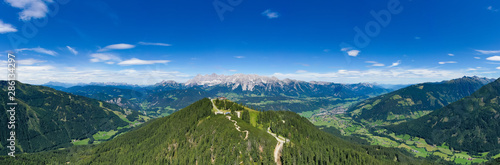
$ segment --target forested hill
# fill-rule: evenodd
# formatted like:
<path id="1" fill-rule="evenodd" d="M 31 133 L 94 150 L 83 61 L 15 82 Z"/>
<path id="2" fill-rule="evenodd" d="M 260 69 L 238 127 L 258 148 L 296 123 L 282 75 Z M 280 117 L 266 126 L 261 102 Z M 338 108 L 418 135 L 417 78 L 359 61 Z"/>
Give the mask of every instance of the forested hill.
<path id="1" fill-rule="evenodd" d="M 406 121 L 420 117 L 432 111 L 443 107 L 464 97 L 468 96 L 486 84 L 495 80 L 476 77 L 464 77 L 457 79 L 436 83 L 425 83 L 413 85 L 399 90 L 363 101 L 349 108 L 347 112 L 357 121 L 365 120 L 371 122 L 379 121 L 388 123 L 388 124 L 397 122 Z"/>
<path id="2" fill-rule="evenodd" d="M 280 111 L 270 111 L 260 112 L 243 107 L 243 116 L 248 113 L 247 118 L 240 119 L 234 115 L 215 115 L 215 111 L 229 111 L 222 106 L 216 110 L 210 100 L 205 98 L 166 117 L 156 119 L 135 130 L 126 133 L 117 137 L 110 141 L 102 143 L 91 148 L 83 149 L 73 147 L 65 150 L 19 155 L 14 159 L 0 157 L 0 163 L 13 164 L 29 164 L 33 162 L 42 163 L 99 164 L 275 164 L 274 151 L 278 151 L 278 161 L 284 164 L 395 164 L 425 164 L 426 162 L 412 157 L 407 153 L 399 149 L 394 149 L 375 146 L 363 146 L 347 142 L 318 129 L 306 119 L 292 112 Z M 278 140 L 267 132 L 268 128 L 282 138 L 290 139 L 284 145 L 283 150 L 276 150 Z"/>
<path id="3" fill-rule="evenodd" d="M 471 95 L 440 109 L 418 119 L 397 125 L 393 126 L 388 126 L 387 128 L 399 134 L 407 134 L 424 138 L 431 144 L 441 144 L 445 143 L 454 149 L 475 152 L 482 152 L 489 151 L 500 148 L 500 107 L 499 103 L 500 99 L 500 79 L 497 80 L 483 87 Z"/>
<path id="4" fill-rule="evenodd" d="M 124 110 L 116 105 L 105 103 L 92 99 L 59 91 L 47 87 L 28 85 L 16 81 L 16 91 L 15 95 L 18 105 L 15 112 L 16 122 L 17 153 L 22 152 L 34 152 L 47 150 L 70 146 L 72 140 L 84 139 L 89 137 L 99 131 L 108 131 L 129 124 L 113 113 L 113 111 L 124 112 Z M 7 81 L 0 81 L 0 91 L 5 94 L 0 99 L 2 112 L 0 112 L 0 155 L 6 155 L 7 151 L 7 136 L 10 131 L 7 126 L 10 116 L 6 110 L 8 109 L 6 103 L 9 102 L 7 96 Z"/>

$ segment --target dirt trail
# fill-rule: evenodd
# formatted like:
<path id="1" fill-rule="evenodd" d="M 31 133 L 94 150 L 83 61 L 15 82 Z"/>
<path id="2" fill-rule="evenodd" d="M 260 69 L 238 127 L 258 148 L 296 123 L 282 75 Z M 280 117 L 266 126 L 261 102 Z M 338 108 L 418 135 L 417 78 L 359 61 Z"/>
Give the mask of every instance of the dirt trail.
<path id="1" fill-rule="evenodd" d="M 280 160 L 281 152 L 282 149 L 285 142 L 289 142 L 290 140 L 283 137 L 278 136 L 270 131 L 270 127 L 269 126 L 267 132 L 273 136 L 274 137 L 275 137 L 278 142 L 275 148 L 274 152 L 275 162 L 279 165 L 281 165 L 282 164 Z"/>
<path id="2" fill-rule="evenodd" d="M 245 138 L 243 139 L 246 140 L 248 138 L 249 132 L 248 130 L 242 131 L 241 131 L 239 126 L 237 125 L 237 121 L 231 119 L 231 116 L 226 116 L 228 119 L 229 120 L 235 123 L 234 124 L 234 125 L 237 131 L 241 132 L 245 132 L 246 134 Z"/>

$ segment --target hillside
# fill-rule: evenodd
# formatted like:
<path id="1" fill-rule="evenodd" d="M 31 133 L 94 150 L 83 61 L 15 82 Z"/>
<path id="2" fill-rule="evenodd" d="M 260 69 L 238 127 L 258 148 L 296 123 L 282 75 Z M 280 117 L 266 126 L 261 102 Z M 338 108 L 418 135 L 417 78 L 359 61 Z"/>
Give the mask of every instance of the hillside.
<path id="1" fill-rule="evenodd" d="M 393 92 L 365 100 L 349 108 L 347 111 L 355 120 L 360 121 L 365 120 L 369 122 L 378 122 L 378 124 L 390 124 L 415 119 L 433 111 L 433 110 L 441 108 L 464 97 L 468 96 L 481 87 L 486 84 L 493 81 L 493 79 L 489 79 L 474 77 L 464 77 L 457 79 L 436 83 L 425 83 L 413 85 Z"/>
<path id="2" fill-rule="evenodd" d="M 114 113 L 116 112 L 125 113 L 123 109 L 113 104 L 104 103 L 96 100 L 63 92 L 46 87 L 29 85 L 16 82 L 16 97 L 18 105 L 15 116 L 16 120 L 17 153 L 22 152 L 35 152 L 71 146 L 71 141 L 83 139 L 90 137 L 99 131 L 109 131 L 129 124 Z M 8 112 L 4 111 L 0 114 L 0 143 L 0 152 L 2 155 L 6 154 L 7 138 L 8 140 L 7 132 L 10 132 L 7 127 L 8 119 Z M 7 81 L 0 81 L 0 88 L 2 93 L 7 93 Z M 0 97 L 0 102 L 7 103 L 7 94 L 3 97 Z M 6 110 L 7 104 L 1 104 L 0 108 Z"/>
<path id="3" fill-rule="evenodd" d="M 457 150 L 469 151 L 474 153 L 494 150 L 500 148 L 500 113 L 498 112 L 500 109 L 499 101 L 500 95 L 500 79 L 482 87 L 471 95 L 440 109 L 418 119 L 393 126 L 389 126 L 386 128 L 400 134 L 407 134 L 424 138 L 428 143 L 440 145 L 444 143 Z"/>
<path id="4" fill-rule="evenodd" d="M 318 129 L 307 120 L 292 112 L 280 111 L 272 111 L 260 112 L 246 108 L 244 109 L 250 118 L 242 120 L 235 116 L 215 115 L 215 109 L 212 102 L 208 99 L 203 99 L 169 116 L 153 120 L 135 130 L 126 133 L 110 141 L 88 148 L 73 147 L 65 150 L 19 155 L 14 159 L 8 159 L 0 156 L 0 163 L 13 164 L 49 163 L 104 164 L 275 164 L 275 152 L 278 152 L 278 162 L 285 164 L 399 164 L 425 164 L 424 161 L 416 159 L 399 149 L 393 149 L 376 146 L 363 146 L 347 142 Z M 276 133 L 278 137 L 287 139 L 281 150 L 277 145 L 277 140 L 267 130 Z"/>

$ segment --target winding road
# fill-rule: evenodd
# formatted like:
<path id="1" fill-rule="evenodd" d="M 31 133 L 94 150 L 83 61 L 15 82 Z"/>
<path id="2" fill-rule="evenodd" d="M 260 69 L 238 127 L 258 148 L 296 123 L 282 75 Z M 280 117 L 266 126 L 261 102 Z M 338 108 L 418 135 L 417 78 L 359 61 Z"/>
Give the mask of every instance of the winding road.
<path id="1" fill-rule="evenodd" d="M 244 139 L 244 140 L 248 139 L 249 132 L 248 130 L 242 131 L 240 130 L 240 126 L 237 125 L 237 121 L 231 119 L 232 116 L 226 116 L 226 118 L 234 123 L 234 125 L 237 131 L 241 132 L 245 132 L 246 134 L 245 138 Z M 218 111 L 220 113 L 221 113 L 223 112 L 219 110 L 215 105 L 213 101 L 213 99 L 211 99 L 211 101 L 213 105 L 213 107 L 217 110 L 216 115 Z"/>
<path id="2" fill-rule="evenodd" d="M 281 153 L 284 143 L 289 142 L 290 142 L 290 140 L 280 136 L 278 136 L 274 133 L 271 132 L 270 127 L 268 127 L 267 132 L 268 133 L 274 137 L 275 137 L 278 142 L 275 148 L 274 153 L 275 160 L 276 164 L 280 165 L 282 164 L 280 160 Z M 248 130 L 242 131 L 240 130 L 240 126 L 237 125 L 237 121 L 231 119 L 231 116 L 226 116 L 226 118 L 234 123 L 234 125 L 237 131 L 246 133 L 244 140 L 248 139 L 249 132 Z M 218 113 L 222 113 L 215 105 L 213 101 L 213 99 L 211 99 L 213 106 L 217 111 L 216 114 Z"/>
<path id="3" fill-rule="evenodd" d="M 275 162 L 279 165 L 283 164 L 280 161 L 281 151 L 285 142 L 290 142 L 290 140 L 283 137 L 278 136 L 274 133 L 271 132 L 270 128 L 269 126 L 267 132 L 273 136 L 274 137 L 275 137 L 278 142 L 275 148 L 274 152 Z"/>
<path id="4" fill-rule="evenodd" d="M 231 119 L 231 116 L 226 116 L 230 121 L 234 122 L 234 125 L 237 131 L 242 132 L 246 132 L 246 135 L 244 139 L 245 140 L 248 138 L 249 132 L 248 130 L 242 131 L 240 130 L 240 126 L 237 125 L 237 121 Z"/>

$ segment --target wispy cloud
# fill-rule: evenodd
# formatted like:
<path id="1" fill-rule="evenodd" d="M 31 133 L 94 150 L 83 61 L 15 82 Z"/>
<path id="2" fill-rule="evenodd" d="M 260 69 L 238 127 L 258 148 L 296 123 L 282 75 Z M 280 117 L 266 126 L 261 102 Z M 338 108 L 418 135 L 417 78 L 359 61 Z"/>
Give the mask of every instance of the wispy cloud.
<path id="1" fill-rule="evenodd" d="M 46 61 L 34 59 L 32 58 L 28 59 L 20 60 L 16 61 L 19 63 L 17 64 L 24 65 L 32 65 L 34 64 L 46 62 Z"/>
<path id="2" fill-rule="evenodd" d="M 170 62 L 169 60 L 142 60 L 135 58 L 133 58 L 131 59 L 119 62 L 118 65 L 147 65 L 160 63 L 164 64 Z"/>
<path id="3" fill-rule="evenodd" d="M 96 53 L 89 55 L 93 58 L 90 59 L 91 62 L 105 62 L 109 64 L 114 64 L 114 62 L 118 62 L 121 61 L 120 57 L 117 56 L 113 54 L 105 53 Z M 108 63 L 111 62 L 113 63 Z"/>
<path id="4" fill-rule="evenodd" d="M 16 52 L 29 51 L 34 51 L 38 53 L 47 54 L 47 55 L 56 56 L 58 53 L 54 51 L 45 49 L 40 47 L 36 47 L 38 48 L 26 48 L 16 49 Z"/>
<path id="5" fill-rule="evenodd" d="M 496 12 L 499 10 L 492 7 L 494 6 L 488 6 L 487 9 L 488 10 Z"/>
<path id="6" fill-rule="evenodd" d="M 160 46 L 173 46 L 171 44 L 161 43 L 157 43 L 143 42 L 142 42 L 137 43 L 141 45 L 145 45 Z"/>
<path id="7" fill-rule="evenodd" d="M 493 61 L 500 61 L 500 56 L 493 56 L 486 58 L 486 60 Z"/>
<path id="8" fill-rule="evenodd" d="M 446 61 L 442 62 L 437 62 L 442 65 L 443 64 L 447 64 L 458 63 L 455 61 Z"/>
<path id="9" fill-rule="evenodd" d="M 73 48 L 69 46 L 66 46 L 69 51 L 75 55 L 79 54 L 78 53 L 78 51 L 77 51 Z"/>
<path id="10" fill-rule="evenodd" d="M 37 66 L 30 66 L 20 65 L 18 68 L 18 80 L 24 83 L 41 84 L 51 81 L 55 81 L 71 83 L 109 82 L 125 82 L 130 84 L 151 85 L 164 80 L 186 81 L 193 76 L 177 71 L 170 71 L 165 68 L 161 69 L 151 69 L 137 70 L 133 69 L 117 70 L 109 70 L 89 69 L 65 67 L 62 70 L 60 66 L 45 65 Z M 7 75 L 7 70 L 0 71 L 0 75 Z"/>
<path id="11" fill-rule="evenodd" d="M 439 81 L 461 77 L 467 74 L 466 73 L 465 70 L 448 70 L 426 69 L 425 68 L 409 69 L 394 68 L 392 69 L 384 69 L 356 70 L 339 70 L 335 72 L 323 73 L 306 72 L 300 73 L 275 73 L 271 76 L 275 76 L 279 78 L 289 78 L 308 81 L 330 81 L 342 83 L 374 82 L 394 84 L 403 83 L 420 83 L 426 81 Z"/>
<path id="12" fill-rule="evenodd" d="M 473 57 L 476 59 L 482 59 L 479 57 Z"/>
<path id="13" fill-rule="evenodd" d="M 476 71 L 480 69 L 481 69 L 481 67 L 477 67 L 475 68 L 469 68 L 465 71 Z"/>
<path id="14" fill-rule="evenodd" d="M 390 68 L 398 66 L 402 63 L 401 62 L 399 59 L 397 62 L 392 63 L 392 65 L 388 66 Z"/>
<path id="15" fill-rule="evenodd" d="M 280 16 L 278 12 L 270 11 L 272 10 L 268 9 L 264 11 L 265 12 L 260 13 L 270 19 L 278 18 Z"/>
<path id="16" fill-rule="evenodd" d="M 375 61 L 365 61 L 365 63 L 371 63 L 372 65 L 370 66 L 379 67 L 385 66 L 385 64 L 379 63 Z"/>
<path id="17" fill-rule="evenodd" d="M 229 70 L 229 72 L 236 72 L 238 71 L 234 69 L 230 69 L 232 70 Z"/>
<path id="18" fill-rule="evenodd" d="M 46 16 L 49 10 L 48 11 L 47 3 L 52 3 L 55 1 L 51 0 L 5 0 L 6 4 L 7 3 L 13 7 L 18 8 L 22 10 L 19 14 L 19 18 L 23 20 L 29 20 L 33 18 L 42 18 Z"/>
<path id="19" fill-rule="evenodd" d="M 500 53 L 500 50 L 475 50 L 478 52 L 484 54 L 495 54 Z"/>
<path id="20" fill-rule="evenodd" d="M 241 59 L 246 57 L 244 56 L 234 56 L 234 58 L 236 58 Z"/>
<path id="21" fill-rule="evenodd" d="M 4 23 L 1 19 L 0 21 L 0 34 L 8 33 L 12 32 L 16 32 L 18 31 L 15 27 L 10 24 Z"/>
<path id="22" fill-rule="evenodd" d="M 122 43 L 118 44 L 109 45 L 103 48 L 98 50 L 98 52 L 101 52 L 111 50 L 118 50 L 127 49 L 131 49 L 135 47 L 135 45 L 128 44 Z"/>
<path id="23" fill-rule="evenodd" d="M 448 56 L 456 56 L 454 54 L 450 53 L 449 52 Z"/>
<path id="24" fill-rule="evenodd" d="M 305 73 L 309 71 L 303 70 L 297 70 L 296 73 Z"/>

